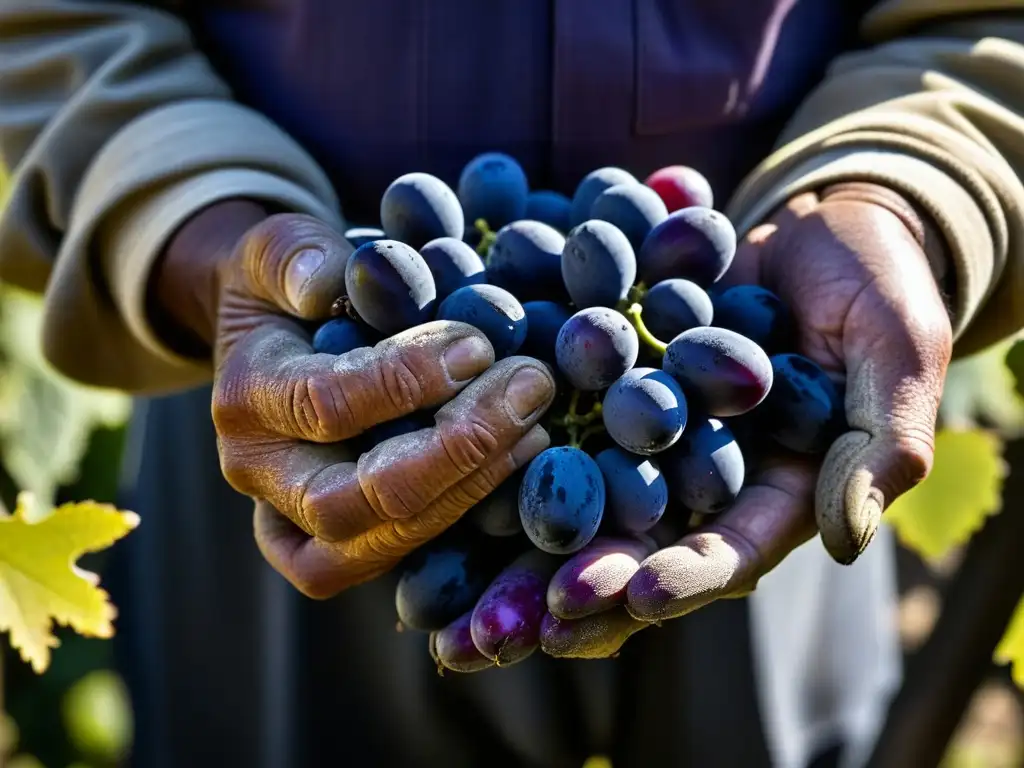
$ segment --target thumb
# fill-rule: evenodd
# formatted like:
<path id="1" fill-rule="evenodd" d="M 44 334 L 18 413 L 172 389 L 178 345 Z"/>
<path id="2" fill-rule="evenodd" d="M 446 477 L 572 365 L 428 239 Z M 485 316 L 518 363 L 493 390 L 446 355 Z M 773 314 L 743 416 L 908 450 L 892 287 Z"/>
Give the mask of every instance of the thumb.
<path id="1" fill-rule="evenodd" d="M 933 463 L 936 416 L 952 346 L 950 321 L 923 252 L 898 249 L 854 301 L 847 314 L 842 333 L 846 372 L 845 408 L 849 431 L 839 437 L 826 455 L 816 487 L 816 516 L 823 543 L 833 558 L 843 564 L 852 563 L 869 544 L 888 505 L 926 477 Z"/>
<path id="2" fill-rule="evenodd" d="M 320 320 L 330 317 L 332 304 L 344 293 L 344 275 L 347 262 L 354 249 L 344 237 L 322 222 L 310 216 L 298 214 L 279 214 L 267 218 L 247 233 L 241 244 L 240 263 L 245 290 L 254 298 L 272 304 L 272 309 L 305 320 Z"/>

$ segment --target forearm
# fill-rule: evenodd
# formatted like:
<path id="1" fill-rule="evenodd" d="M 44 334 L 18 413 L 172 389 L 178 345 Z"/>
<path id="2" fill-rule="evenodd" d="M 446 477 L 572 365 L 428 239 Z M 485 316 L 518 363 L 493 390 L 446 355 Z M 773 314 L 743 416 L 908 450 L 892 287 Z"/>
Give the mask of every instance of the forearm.
<path id="1" fill-rule="evenodd" d="M 61 373 L 91 384 L 141 392 L 169 391 L 203 383 L 212 375 L 206 346 L 193 323 L 172 316 L 198 302 L 201 281 L 171 302 L 154 302 L 154 287 L 174 285 L 177 261 L 165 262 L 156 281 L 150 275 L 176 233 L 187 233 L 197 213 L 227 200 L 247 199 L 312 215 L 340 227 L 336 196 L 323 171 L 296 142 L 263 116 L 232 101 L 227 86 L 195 47 L 186 25 L 174 16 L 132 3 L 27 0 L 5 4 L 0 13 L 0 89 L 6 96 L 0 115 L 0 154 L 11 175 L 9 200 L 0 217 L 0 279 L 44 294 L 43 348 L 48 359 Z M 171 316 L 153 309 L 170 305 Z"/>
<path id="2" fill-rule="evenodd" d="M 967 0 L 926 3 L 900 1 L 881 4 L 865 21 L 865 35 L 879 43 L 875 48 L 838 59 L 822 84 L 807 100 L 784 131 L 779 150 L 750 176 L 730 204 L 730 212 L 747 230 L 791 195 L 849 181 L 871 182 L 899 193 L 933 225 L 935 234 L 927 249 L 937 276 L 950 287 L 958 355 L 973 352 L 1024 326 L 1024 210 L 1024 187 L 1019 180 L 1024 167 L 1024 94 L 1018 84 L 1024 81 L 1024 1 Z M 997 9 L 1021 12 L 984 17 L 978 12 Z"/>

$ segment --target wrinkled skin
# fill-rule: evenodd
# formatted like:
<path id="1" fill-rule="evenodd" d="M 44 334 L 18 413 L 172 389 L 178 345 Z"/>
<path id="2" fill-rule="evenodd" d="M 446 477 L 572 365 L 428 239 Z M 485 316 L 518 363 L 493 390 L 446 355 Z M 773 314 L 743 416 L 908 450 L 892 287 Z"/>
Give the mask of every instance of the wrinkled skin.
<path id="1" fill-rule="evenodd" d="M 798 197 L 747 236 L 724 283 L 758 283 L 775 292 L 793 310 L 799 330 L 797 351 L 813 359 L 846 385 L 846 415 L 849 428 L 820 460 L 775 453 L 748 482 L 734 506 L 707 524 L 648 554 L 634 542 L 599 542 L 600 552 L 582 551 L 563 570 L 570 571 L 579 560 L 577 593 L 593 590 L 607 606 L 607 595 L 617 595 L 618 605 L 579 619 L 578 605 L 569 616 L 549 590 L 549 618 L 542 636 L 542 649 L 554 656 L 586 658 L 613 656 L 629 636 L 655 622 L 682 616 L 718 599 L 743 597 L 792 550 L 818 533 L 831 556 L 840 563 L 851 564 L 871 542 L 885 507 L 928 475 L 933 459 L 935 420 L 952 345 L 951 322 L 936 279 L 944 271 L 941 249 L 924 221 L 900 196 L 871 184 L 850 184 Z M 667 535 L 664 526 L 652 533 Z"/>
<path id="2" fill-rule="evenodd" d="M 308 322 L 330 318 L 332 304 L 342 291 L 344 267 L 352 248 L 339 234 L 310 217 L 289 214 L 272 216 L 230 205 L 208 209 L 179 234 L 159 268 L 158 299 L 172 324 L 213 349 L 215 366 L 212 408 L 223 474 L 235 489 L 255 499 L 254 531 L 259 548 L 271 565 L 307 596 L 323 599 L 386 572 L 409 552 L 444 531 L 468 509 L 549 444 L 549 437 L 537 423 L 554 397 L 555 384 L 549 369 L 531 358 L 513 357 L 494 364 L 494 352 L 484 335 L 466 324 L 435 322 L 340 356 L 313 353 Z M 437 409 L 434 426 L 386 441 L 360 457 L 346 443 L 370 427 L 424 409 Z M 197 254 L 193 244 L 209 242 L 211 232 L 224 239 L 234 227 L 226 257 Z"/>

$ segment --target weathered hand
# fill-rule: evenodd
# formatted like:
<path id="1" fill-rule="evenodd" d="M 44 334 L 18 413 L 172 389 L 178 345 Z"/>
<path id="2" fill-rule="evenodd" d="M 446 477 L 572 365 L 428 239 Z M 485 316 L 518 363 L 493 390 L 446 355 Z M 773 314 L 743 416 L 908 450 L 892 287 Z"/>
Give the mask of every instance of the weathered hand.
<path id="1" fill-rule="evenodd" d="M 821 462 L 778 452 L 753 475 L 731 509 L 671 545 L 644 558 L 635 543 L 608 543 L 576 556 L 581 571 L 575 589 L 610 595 L 611 612 L 576 618 L 560 600 L 549 601 L 549 609 L 562 618 L 549 622 L 542 647 L 558 656 L 604 656 L 615 652 L 630 634 L 652 622 L 684 615 L 717 599 L 744 596 L 792 550 L 818 532 L 835 561 L 851 564 L 871 541 L 886 506 L 925 477 L 932 463 L 935 420 L 952 345 L 950 320 L 925 250 L 934 251 L 927 228 L 909 205 L 889 190 L 865 184 L 851 184 L 799 197 L 747 237 L 725 282 L 763 284 L 792 308 L 798 327 L 797 349 L 845 382 L 848 431 L 839 437 Z"/>
<path id="2" fill-rule="evenodd" d="M 212 408 L 223 473 L 233 488 L 256 499 L 255 537 L 265 559 L 305 594 L 321 599 L 384 573 L 412 550 L 443 531 L 519 467 L 549 445 L 547 433 L 536 423 L 555 395 L 552 374 L 537 361 L 519 356 L 494 364 L 494 351 L 482 333 L 463 323 L 433 322 L 341 356 L 313 353 L 305 321 L 325 320 L 340 290 L 351 245 L 331 229 L 307 216 L 279 215 L 262 220 L 244 232 L 230 256 L 219 261 L 210 337 L 216 362 Z M 386 441 L 359 457 L 345 442 L 373 426 L 414 412 L 439 408 L 432 427 Z"/>

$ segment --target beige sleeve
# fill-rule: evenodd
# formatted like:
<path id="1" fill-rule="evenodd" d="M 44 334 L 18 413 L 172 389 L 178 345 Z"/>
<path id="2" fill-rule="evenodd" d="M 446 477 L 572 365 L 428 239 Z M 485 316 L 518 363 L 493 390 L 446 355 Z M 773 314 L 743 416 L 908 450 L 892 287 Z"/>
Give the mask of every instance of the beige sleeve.
<path id="1" fill-rule="evenodd" d="M 337 199 L 325 174 L 296 142 L 263 116 L 232 101 L 227 87 L 196 48 L 185 23 L 172 15 L 131 3 L 52 0 L 9 0 L 0 6 L 0 161 L 7 178 L 6 203 L 0 214 L 0 280 L 44 294 L 43 346 L 46 356 L 60 372 L 86 383 L 138 392 L 170 391 L 204 383 L 210 376 L 209 362 L 180 358 L 155 336 L 145 314 L 146 283 L 152 263 L 176 228 L 194 213 L 214 202 L 236 196 L 264 200 L 283 208 L 309 213 L 341 228 Z"/>
<path id="2" fill-rule="evenodd" d="M 779 149 L 748 177 L 730 203 L 729 213 L 745 232 L 792 195 L 842 181 L 872 181 L 892 187 L 917 202 L 932 217 L 945 238 L 955 271 L 954 326 L 957 356 L 972 353 L 1024 327 L 1024 35 L 1024 0 L 890 0 L 880 3 L 864 20 L 863 32 L 872 47 L 840 58 L 783 131 Z"/>

